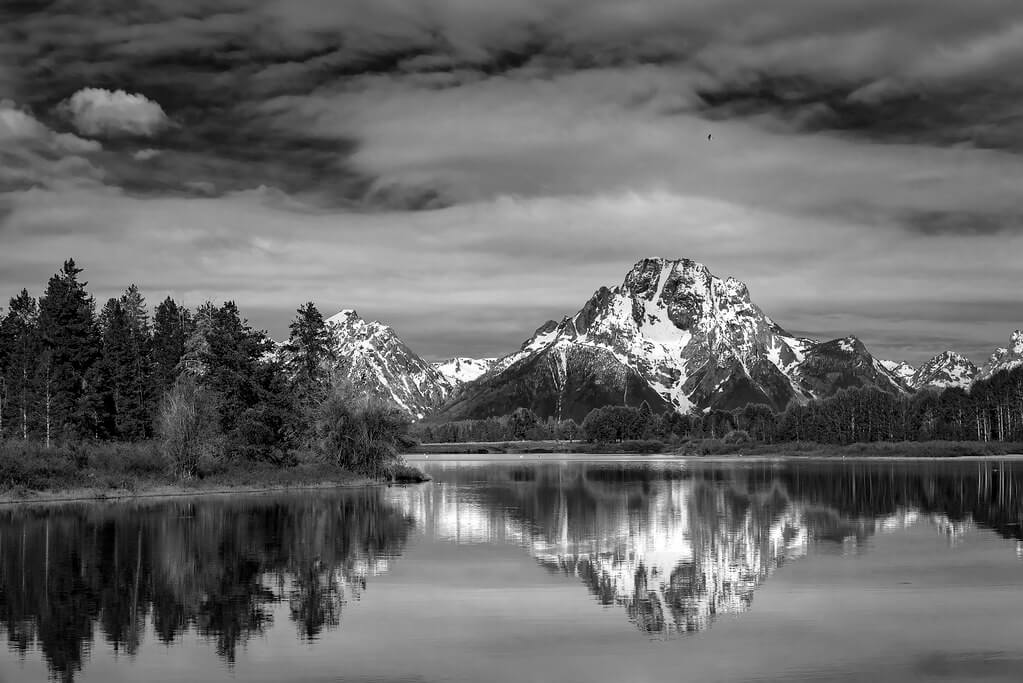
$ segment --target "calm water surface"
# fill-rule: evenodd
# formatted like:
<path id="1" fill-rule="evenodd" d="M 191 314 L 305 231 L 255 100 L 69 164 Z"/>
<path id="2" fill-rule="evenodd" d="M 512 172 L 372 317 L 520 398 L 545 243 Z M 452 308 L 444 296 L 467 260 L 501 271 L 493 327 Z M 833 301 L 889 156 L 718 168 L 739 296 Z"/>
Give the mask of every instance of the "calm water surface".
<path id="1" fill-rule="evenodd" d="M 1023 462 L 807 462 L 722 464 L 637 461 L 430 462 L 422 464 L 436 480 L 416 487 L 126 503 L 0 509 L 0 626 L 7 644 L 0 653 L 0 681 L 578 681 L 1023 681 Z"/>

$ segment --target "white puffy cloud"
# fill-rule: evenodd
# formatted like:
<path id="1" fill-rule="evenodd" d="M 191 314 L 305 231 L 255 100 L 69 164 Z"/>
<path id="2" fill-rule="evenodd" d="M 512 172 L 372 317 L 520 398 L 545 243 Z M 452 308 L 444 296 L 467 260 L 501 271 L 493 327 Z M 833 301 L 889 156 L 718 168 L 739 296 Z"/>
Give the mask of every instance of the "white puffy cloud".
<path id="1" fill-rule="evenodd" d="M 94 136 L 134 135 L 141 136 L 152 136 L 170 123 L 160 104 L 140 94 L 127 93 L 123 90 L 112 91 L 100 88 L 83 88 L 75 93 L 61 105 L 63 110 L 67 113 L 76 129 L 83 134 Z"/>

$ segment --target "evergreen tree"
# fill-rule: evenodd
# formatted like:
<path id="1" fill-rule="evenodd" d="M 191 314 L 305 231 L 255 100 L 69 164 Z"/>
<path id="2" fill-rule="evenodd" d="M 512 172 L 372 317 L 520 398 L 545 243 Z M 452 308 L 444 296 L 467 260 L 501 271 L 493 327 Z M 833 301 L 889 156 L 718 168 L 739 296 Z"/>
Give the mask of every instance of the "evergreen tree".
<path id="1" fill-rule="evenodd" d="M 11 436 L 25 440 L 34 433 L 35 406 L 38 396 L 37 386 L 35 380 L 37 366 L 40 356 L 40 340 L 38 332 L 38 303 L 24 288 L 17 296 L 11 299 L 8 311 L 0 323 L 0 343 L 4 349 L 3 364 L 0 370 L 0 379 L 3 401 L 0 407 L 0 437 Z"/>
<path id="2" fill-rule="evenodd" d="M 324 364 L 330 357 L 329 337 L 325 322 L 321 314 L 311 301 L 298 308 L 296 317 L 290 325 L 290 337 L 285 347 L 288 355 L 287 369 L 294 385 L 304 395 L 313 389 L 327 385 L 330 380 L 324 371 Z"/>
<path id="3" fill-rule="evenodd" d="M 145 439 L 153 434 L 153 407 L 150 371 L 150 343 L 148 317 L 141 297 L 133 286 L 121 299 L 109 299 L 99 317 L 102 350 L 100 362 L 96 364 L 92 374 L 95 399 L 94 411 L 99 416 L 97 427 L 98 435 L 131 440 Z"/>
<path id="4" fill-rule="evenodd" d="M 152 384 L 152 334 L 146 302 L 133 283 L 119 300 L 127 326 L 128 336 L 128 364 L 124 371 L 125 384 L 123 388 L 126 398 L 123 409 L 118 412 L 118 431 L 123 438 L 142 439 L 153 436 L 153 425 L 155 397 Z"/>
<path id="5" fill-rule="evenodd" d="M 54 438 L 80 438 L 96 435 L 96 414 L 90 414 L 88 396 L 91 389 L 87 382 L 89 372 L 99 355 L 99 336 L 94 313 L 94 299 L 85 291 L 86 283 L 79 280 L 81 271 L 70 258 L 64 264 L 60 272 L 50 278 L 44 295 L 39 302 L 39 331 L 42 342 L 42 353 L 36 371 L 42 385 L 43 401 L 42 411 L 47 444 Z"/>
<path id="6" fill-rule="evenodd" d="M 634 429 L 635 436 L 632 438 L 649 438 L 653 437 L 654 417 L 651 407 L 645 399 L 640 405 Z"/>
<path id="7" fill-rule="evenodd" d="M 185 353 L 186 341 L 191 333 L 192 323 L 191 315 L 187 309 L 178 305 L 172 298 L 168 297 L 157 306 L 153 321 L 151 360 L 152 366 L 151 392 L 158 401 L 171 387 L 179 373 L 179 365 Z"/>

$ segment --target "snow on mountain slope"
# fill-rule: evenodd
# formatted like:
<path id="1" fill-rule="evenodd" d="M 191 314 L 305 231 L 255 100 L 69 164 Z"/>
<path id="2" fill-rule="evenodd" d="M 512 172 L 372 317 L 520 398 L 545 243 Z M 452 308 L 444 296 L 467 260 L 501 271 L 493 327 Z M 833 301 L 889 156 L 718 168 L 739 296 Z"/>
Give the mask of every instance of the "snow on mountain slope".
<path id="1" fill-rule="evenodd" d="M 910 380 L 916 371 L 914 367 L 908 363 L 902 361 L 882 360 L 878 362 L 890 373 L 908 384 Z"/>
<path id="2" fill-rule="evenodd" d="M 442 404 L 452 391 L 452 386 L 440 371 L 417 355 L 387 326 L 375 321 L 367 322 L 353 310 L 344 310 L 326 320 L 331 346 L 336 365 L 334 371 L 354 384 L 358 388 L 393 404 L 414 418 L 421 418 L 429 411 Z"/>
<path id="3" fill-rule="evenodd" d="M 1023 365 L 1023 330 L 1017 330 L 1012 333 L 1008 347 L 998 348 L 990 357 L 978 374 L 976 379 L 986 379 L 1003 370 L 1010 370 Z"/>
<path id="4" fill-rule="evenodd" d="M 805 401 L 850 386 L 876 386 L 893 393 L 907 390 L 902 380 L 875 360 L 855 337 L 821 343 L 794 336 L 784 330 L 751 301 L 747 286 L 734 278 L 718 279 L 702 264 L 686 259 L 672 260 L 650 258 L 637 263 L 617 288 L 600 287 L 576 315 L 543 324 L 519 351 L 497 361 L 492 372 L 478 382 L 466 384 L 453 417 L 478 417 L 496 413 L 495 399 L 505 405 L 516 400 L 535 409 L 556 404 L 560 416 L 566 404 L 576 416 L 589 408 L 588 400 L 618 393 L 618 404 L 636 405 L 641 399 L 634 387 L 630 398 L 629 387 L 636 375 L 665 403 L 680 411 L 713 408 L 731 409 L 751 402 L 765 403 L 781 410 L 790 400 Z M 502 391 L 501 382 L 514 377 L 519 387 Z M 602 367 L 603 378 L 595 377 L 593 367 Z M 621 366 L 609 376 L 611 365 Z M 546 394 L 557 391 L 557 401 Z"/>
<path id="5" fill-rule="evenodd" d="M 945 388 L 950 387 L 968 387 L 977 375 L 978 369 L 975 364 L 960 354 L 950 351 L 946 351 L 935 356 L 920 367 L 912 376 L 909 381 L 909 385 L 915 389 L 927 387 Z"/>
<path id="6" fill-rule="evenodd" d="M 498 359 L 492 358 L 477 359 L 473 358 L 456 357 L 447 360 L 431 363 L 447 380 L 452 387 L 456 387 L 464 383 L 478 379 L 492 368 Z"/>

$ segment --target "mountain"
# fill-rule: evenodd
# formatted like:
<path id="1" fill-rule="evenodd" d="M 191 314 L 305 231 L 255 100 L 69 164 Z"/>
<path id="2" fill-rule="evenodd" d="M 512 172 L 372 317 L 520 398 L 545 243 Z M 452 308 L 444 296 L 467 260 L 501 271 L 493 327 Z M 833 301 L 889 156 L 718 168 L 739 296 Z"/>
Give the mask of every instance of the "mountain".
<path id="1" fill-rule="evenodd" d="M 969 387 L 978 373 L 978 369 L 975 364 L 960 354 L 950 351 L 946 351 L 935 356 L 924 364 L 913 374 L 908 383 L 912 388 L 917 389 L 928 387 L 944 388 L 951 387 Z"/>
<path id="2" fill-rule="evenodd" d="M 540 415 L 580 420 L 593 408 L 611 403 L 633 405 L 647 401 L 657 411 L 669 406 L 683 412 L 693 409 L 730 409 L 759 402 L 782 410 L 792 399 L 799 402 L 830 395 L 841 388 L 872 386 L 891 392 L 907 392 L 905 381 L 874 358 L 856 337 L 823 342 L 797 337 L 784 330 L 752 302 L 747 286 L 734 278 L 718 279 L 702 264 L 686 259 L 672 260 L 652 258 L 639 261 L 616 288 L 600 287 L 577 313 L 558 322 L 548 321 L 516 352 L 496 362 L 491 372 L 466 385 L 435 417 L 448 420 L 502 415 L 519 406 L 530 407 Z"/>
<path id="3" fill-rule="evenodd" d="M 432 363 L 433 367 L 444 376 L 452 388 L 477 379 L 492 369 L 498 359 L 492 358 L 479 359 L 459 357 Z"/>
<path id="4" fill-rule="evenodd" d="M 880 360 L 880 364 L 890 373 L 904 382 L 908 384 L 910 380 L 915 373 L 917 369 L 908 363 L 902 361 Z"/>
<path id="5" fill-rule="evenodd" d="M 375 321 L 367 322 L 353 310 L 344 310 L 326 320 L 331 346 L 336 361 L 334 372 L 370 394 L 395 405 L 414 418 L 421 418 L 429 411 L 441 405 L 450 395 L 453 387 L 446 377 L 435 367 L 418 356 L 400 339 L 390 327 Z"/>
<path id="6" fill-rule="evenodd" d="M 1017 330 L 1011 335 L 1009 346 L 1000 348 L 993 353 L 977 375 L 977 379 L 987 379 L 999 371 L 1012 369 L 1023 365 L 1023 330 Z"/>

